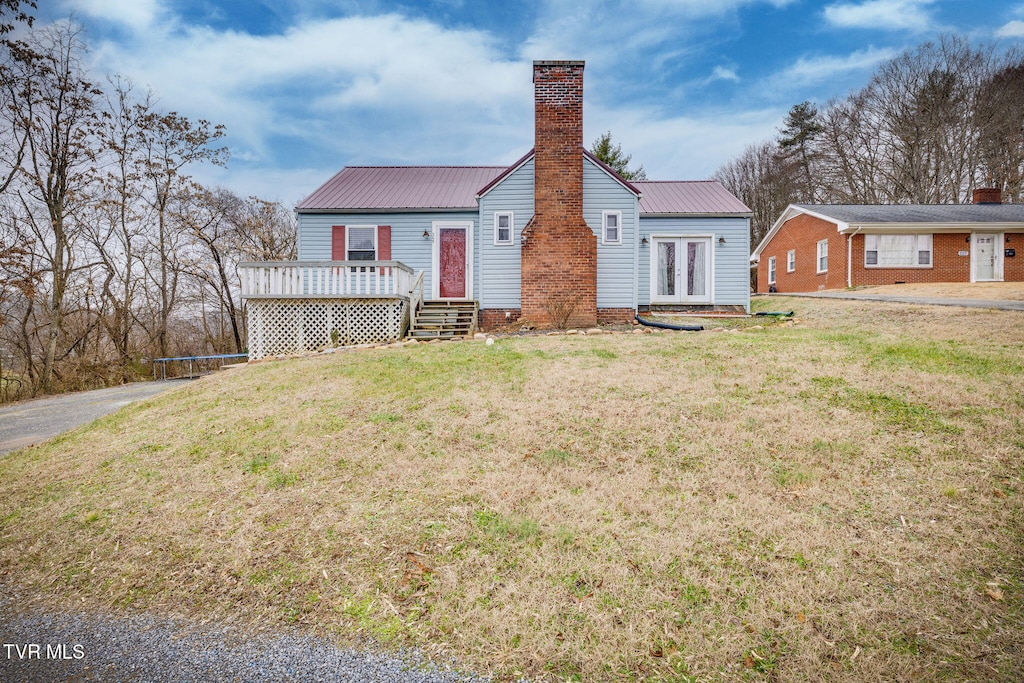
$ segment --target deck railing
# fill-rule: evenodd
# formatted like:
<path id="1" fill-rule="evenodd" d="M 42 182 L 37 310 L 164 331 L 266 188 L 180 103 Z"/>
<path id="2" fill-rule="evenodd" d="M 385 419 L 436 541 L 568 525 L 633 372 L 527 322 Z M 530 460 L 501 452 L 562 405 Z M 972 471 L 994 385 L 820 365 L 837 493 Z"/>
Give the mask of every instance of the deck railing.
<path id="1" fill-rule="evenodd" d="M 414 271 L 399 261 L 282 261 L 278 262 L 245 262 L 239 264 L 238 271 L 241 282 L 241 296 L 246 299 L 263 298 L 340 298 L 409 297 L 413 287 Z"/>

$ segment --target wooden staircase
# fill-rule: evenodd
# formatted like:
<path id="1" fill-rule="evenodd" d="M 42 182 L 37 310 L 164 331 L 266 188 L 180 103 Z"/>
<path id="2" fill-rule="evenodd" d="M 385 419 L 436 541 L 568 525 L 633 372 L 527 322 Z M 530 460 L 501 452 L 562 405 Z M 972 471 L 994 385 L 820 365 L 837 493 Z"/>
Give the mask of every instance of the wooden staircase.
<path id="1" fill-rule="evenodd" d="M 414 339 L 451 338 L 471 335 L 476 330 L 478 305 L 477 301 L 424 301 L 419 310 L 414 312 L 408 336 Z"/>

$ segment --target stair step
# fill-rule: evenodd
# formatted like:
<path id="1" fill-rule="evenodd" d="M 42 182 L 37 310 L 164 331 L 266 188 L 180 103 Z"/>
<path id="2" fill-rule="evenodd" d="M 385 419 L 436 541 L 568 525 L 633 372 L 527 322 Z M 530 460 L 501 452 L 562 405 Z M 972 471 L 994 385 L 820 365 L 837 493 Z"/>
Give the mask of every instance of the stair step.
<path id="1" fill-rule="evenodd" d="M 435 300 L 433 301 L 424 301 L 419 309 L 415 314 L 408 333 L 411 338 L 424 339 L 449 338 L 461 337 L 470 335 L 473 331 L 477 308 L 477 303 L 473 301 L 461 301 Z"/>

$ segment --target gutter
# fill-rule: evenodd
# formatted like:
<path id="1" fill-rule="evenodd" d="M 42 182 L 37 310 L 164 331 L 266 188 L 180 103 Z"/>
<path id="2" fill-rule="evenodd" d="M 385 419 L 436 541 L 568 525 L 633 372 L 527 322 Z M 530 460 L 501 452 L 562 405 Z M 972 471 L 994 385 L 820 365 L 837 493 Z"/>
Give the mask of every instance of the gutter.
<path id="1" fill-rule="evenodd" d="M 847 233 L 847 288 L 852 288 L 852 241 L 854 236 L 862 229 L 862 225 L 858 225 L 856 229 L 851 233 Z"/>

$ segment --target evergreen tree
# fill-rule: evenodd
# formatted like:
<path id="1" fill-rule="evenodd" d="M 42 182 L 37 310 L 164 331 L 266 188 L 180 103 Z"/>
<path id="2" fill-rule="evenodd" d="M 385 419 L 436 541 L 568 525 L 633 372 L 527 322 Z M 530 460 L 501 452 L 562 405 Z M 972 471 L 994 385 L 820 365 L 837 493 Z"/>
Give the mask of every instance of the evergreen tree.
<path id="1" fill-rule="evenodd" d="M 792 107 L 786 117 L 778 143 L 784 159 L 788 161 L 793 171 L 793 175 L 799 178 L 798 186 L 803 196 L 801 201 L 815 202 L 816 186 L 812 166 L 814 155 L 814 141 L 825 130 L 820 122 L 817 108 L 810 101 L 805 101 Z"/>
<path id="2" fill-rule="evenodd" d="M 634 170 L 629 170 L 628 166 L 633 156 L 622 153 L 621 144 L 613 144 L 610 130 L 596 140 L 590 149 L 591 153 L 614 170 L 625 180 L 646 180 L 647 177 L 642 165 Z"/>

